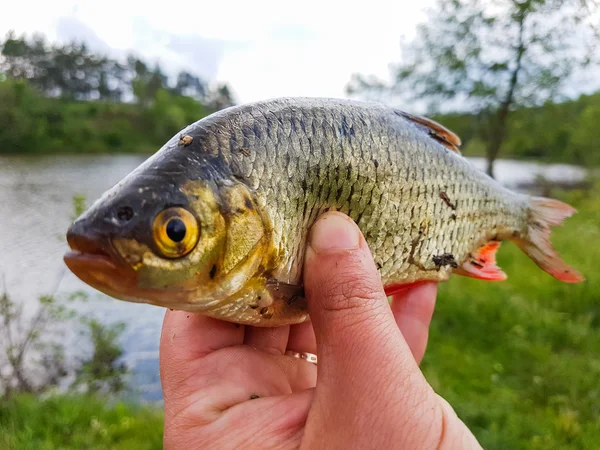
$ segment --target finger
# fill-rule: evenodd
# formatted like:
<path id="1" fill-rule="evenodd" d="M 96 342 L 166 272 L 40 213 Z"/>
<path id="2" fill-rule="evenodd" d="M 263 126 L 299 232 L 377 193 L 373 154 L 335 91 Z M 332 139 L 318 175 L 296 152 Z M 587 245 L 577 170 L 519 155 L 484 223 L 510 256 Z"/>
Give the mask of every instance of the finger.
<path id="1" fill-rule="evenodd" d="M 163 389 L 168 391 L 171 387 L 180 385 L 182 381 L 186 380 L 195 366 L 191 363 L 221 348 L 242 344 L 244 337 L 244 327 L 235 324 L 214 319 L 197 314 L 180 311 L 173 311 L 167 310 L 164 318 L 160 342 L 160 373 Z"/>
<path id="2" fill-rule="evenodd" d="M 384 447 L 389 445 L 388 436 L 375 436 L 375 441 L 366 441 L 366 427 L 384 430 L 397 430 L 400 419 L 408 432 L 421 427 L 419 421 L 431 407 L 434 394 L 422 375 L 414 358 L 396 323 L 383 288 L 380 277 L 367 244 L 355 223 L 348 217 L 338 212 L 330 212 L 319 218 L 311 230 L 304 268 L 304 285 L 319 352 L 318 379 L 313 407 L 308 419 L 306 433 L 316 439 L 315 446 L 340 435 L 346 444 L 350 439 L 357 446 Z M 323 423 L 327 423 L 331 437 L 323 437 L 317 428 Z M 359 422 L 363 423 L 349 431 L 347 424 Z M 416 444 L 408 433 L 406 445 Z M 374 399 L 387 399 L 375 403 Z"/>
<path id="3" fill-rule="evenodd" d="M 302 437 L 302 431 L 311 402 L 314 391 L 310 389 L 298 393 L 268 397 L 262 397 L 254 398 L 235 405 L 226 410 L 219 418 L 199 432 L 193 433 L 182 433 L 181 429 L 189 422 L 189 426 L 197 426 L 198 420 L 193 417 L 185 417 L 185 424 L 178 423 L 165 427 L 164 438 L 165 448 L 180 449 L 207 448 L 226 448 L 230 449 L 245 448 L 299 448 Z"/>
<path id="4" fill-rule="evenodd" d="M 287 348 L 289 350 L 299 352 L 306 352 L 316 354 L 317 352 L 317 348 L 316 339 L 312 323 L 308 321 L 290 327 L 290 333 Z"/>
<path id="5" fill-rule="evenodd" d="M 417 363 L 420 363 L 425 353 L 427 345 L 430 325 L 435 307 L 438 285 L 436 282 L 426 282 L 413 287 L 394 295 L 392 299 L 391 306 L 396 322 L 402 333 Z"/>
<path id="6" fill-rule="evenodd" d="M 244 342 L 245 344 L 254 348 L 260 349 L 274 355 L 280 355 L 284 353 L 287 346 L 290 330 L 290 326 L 282 326 L 278 327 L 246 327 Z"/>
<path id="7" fill-rule="evenodd" d="M 233 323 L 218 320 L 198 314 L 181 311 L 175 311 L 167 310 L 164 318 L 160 344 L 161 356 L 167 359 L 180 359 L 189 360 L 198 358 L 224 347 L 242 344 L 244 336 L 244 327 Z"/>

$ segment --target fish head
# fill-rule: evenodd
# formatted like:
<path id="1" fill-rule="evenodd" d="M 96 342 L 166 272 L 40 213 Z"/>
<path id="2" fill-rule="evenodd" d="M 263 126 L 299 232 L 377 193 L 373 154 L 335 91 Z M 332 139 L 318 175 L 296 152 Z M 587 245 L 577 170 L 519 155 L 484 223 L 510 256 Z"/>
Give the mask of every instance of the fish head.
<path id="1" fill-rule="evenodd" d="M 67 241 L 71 249 L 63 258 L 69 269 L 85 283 L 114 298 L 191 311 L 208 310 L 226 302 L 266 267 L 265 260 L 269 254 L 269 229 L 252 192 L 244 183 L 232 176 L 226 163 L 221 157 L 209 153 L 195 152 L 174 145 L 153 156 L 100 197 L 94 204 L 72 223 L 67 232 Z"/>

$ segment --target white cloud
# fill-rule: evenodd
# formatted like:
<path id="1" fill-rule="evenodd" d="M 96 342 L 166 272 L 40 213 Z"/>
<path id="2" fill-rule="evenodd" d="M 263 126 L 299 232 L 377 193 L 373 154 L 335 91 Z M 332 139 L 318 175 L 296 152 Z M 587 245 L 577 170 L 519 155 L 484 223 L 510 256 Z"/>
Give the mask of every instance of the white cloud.
<path id="1" fill-rule="evenodd" d="M 0 34 L 12 29 L 18 32 L 42 32 L 52 40 L 76 36 L 95 40 L 95 46 L 103 49 L 103 42 L 116 55 L 122 56 L 128 51 L 133 50 L 149 60 L 159 59 L 164 69 L 173 72 L 183 67 L 194 70 L 202 75 L 231 83 L 239 101 L 243 102 L 283 95 L 344 96 L 344 87 L 353 72 L 374 73 L 385 77 L 388 73 L 388 64 L 399 57 L 400 36 L 413 36 L 416 23 L 424 18 L 422 9 L 433 1 L 413 2 L 376 0 L 354 4 L 342 0 L 326 1 L 309 0 L 301 2 L 261 1 L 203 1 L 175 0 L 159 3 L 138 0 L 126 1 L 89 1 L 56 0 L 52 2 L 38 0 L 25 3 L 13 2 L 3 7 L 3 13 L 0 17 Z"/>

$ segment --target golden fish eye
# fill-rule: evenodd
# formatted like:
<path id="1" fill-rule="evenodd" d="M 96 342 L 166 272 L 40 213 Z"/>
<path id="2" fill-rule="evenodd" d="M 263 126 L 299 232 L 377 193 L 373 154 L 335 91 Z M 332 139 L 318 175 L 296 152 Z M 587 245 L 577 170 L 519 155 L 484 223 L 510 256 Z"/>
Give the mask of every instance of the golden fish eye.
<path id="1" fill-rule="evenodd" d="M 162 255 L 167 258 L 176 258 L 184 256 L 192 250 L 198 241 L 199 235 L 198 223 L 194 215 L 185 209 L 180 207 L 173 207 L 160 212 L 155 218 L 152 229 L 154 242 Z"/>

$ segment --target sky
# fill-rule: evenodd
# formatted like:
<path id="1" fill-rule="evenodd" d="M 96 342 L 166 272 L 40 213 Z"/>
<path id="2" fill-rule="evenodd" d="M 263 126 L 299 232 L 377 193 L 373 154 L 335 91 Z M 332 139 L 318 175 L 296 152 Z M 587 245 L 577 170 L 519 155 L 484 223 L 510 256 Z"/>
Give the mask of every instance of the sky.
<path id="1" fill-rule="evenodd" d="M 189 70 L 210 81 L 227 82 L 232 88 L 237 101 L 241 103 L 281 96 L 313 96 L 346 97 L 344 89 L 352 73 L 374 74 L 385 79 L 389 76 L 389 64 L 399 60 L 401 39 L 411 39 L 415 34 L 416 25 L 425 19 L 425 9 L 434 0 L 406 1 L 369 0 L 354 4 L 343 0 L 262 1 L 201 0 L 191 1 L 173 0 L 157 2 L 137 0 L 117 1 L 30 0 L 3 4 L 0 20 L 0 36 L 12 29 L 18 34 L 40 32 L 52 41 L 85 40 L 93 50 L 121 58 L 132 50 L 148 61 L 159 61 L 164 71 L 172 75 L 182 69 Z"/>

